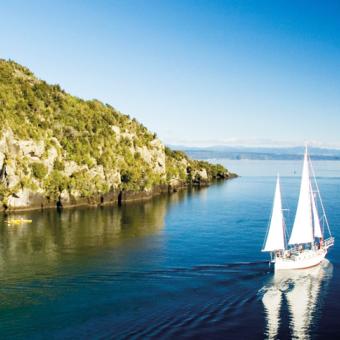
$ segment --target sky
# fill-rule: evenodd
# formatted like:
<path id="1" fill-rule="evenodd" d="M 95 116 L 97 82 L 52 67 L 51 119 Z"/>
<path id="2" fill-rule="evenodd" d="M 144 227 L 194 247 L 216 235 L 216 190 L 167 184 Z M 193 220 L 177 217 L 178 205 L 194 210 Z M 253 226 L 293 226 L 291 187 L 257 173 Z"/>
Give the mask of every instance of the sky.
<path id="1" fill-rule="evenodd" d="M 196 145 L 296 145 L 306 143 L 322 146 L 340 146 L 340 1 L 278 1 L 154 0 L 90 1 L 86 0 L 22 1 L 0 1 L 0 58 L 12 59 L 28 67 L 40 78 L 54 84 L 58 83 L 68 92 L 84 99 L 98 99 L 139 120 L 167 144 Z"/>

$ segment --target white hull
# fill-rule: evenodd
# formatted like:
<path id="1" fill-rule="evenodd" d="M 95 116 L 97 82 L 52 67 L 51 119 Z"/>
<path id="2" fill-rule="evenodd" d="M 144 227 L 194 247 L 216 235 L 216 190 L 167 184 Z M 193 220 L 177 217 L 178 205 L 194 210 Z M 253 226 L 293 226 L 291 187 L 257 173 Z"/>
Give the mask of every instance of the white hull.
<path id="1" fill-rule="evenodd" d="M 327 249 L 323 248 L 318 250 L 305 250 L 300 253 L 293 254 L 291 257 L 277 257 L 273 260 L 275 268 L 275 271 L 279 270 L 300 269 L 309 268 L 317 265 L 321 263 L 321 262 L 325 257 L 327 253 Z"/>

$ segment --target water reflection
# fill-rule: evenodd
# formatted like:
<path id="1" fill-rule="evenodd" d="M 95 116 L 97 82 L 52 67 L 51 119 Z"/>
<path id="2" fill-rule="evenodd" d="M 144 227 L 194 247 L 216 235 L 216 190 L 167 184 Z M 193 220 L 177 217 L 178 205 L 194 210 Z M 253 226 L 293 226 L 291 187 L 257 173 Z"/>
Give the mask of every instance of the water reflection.
<path id="1" fill-rule="evenodd" d="M 321 311 L 320 305 L 326 293 L 326 288 L 332 276 L 333 266 L 327 259 L 320 265 L 309 269 L 290 271 L 282 271 L 275 273 L 270 283 L 263 288 L 264 294 L 262 300 L 266 317 L 266 335 L 268 339 L 274 339 L 278 338 L 280 325 L 284 326 L 282 320 L 282 311 L 286 302 L 289 314 L 289 325 L 291 337 L 295 339 L 309 339 L 311 336 L 311 330 L 314 326 Z"/>
<path id="2" fill-rule="evenodd" d="M 170 204 L 175 204 L 186 198 L 186 192 L 179 192 L 170 196 L 161 196 L 147 202 L 126 204 L 121 207 L 85 208 L 65 209 L 61 212 L 50 210 L 32 212 L 16 215 L 16 218 L 28 218 L 33 220 L 33 224 L 8 226 L 5 222 L 6 216 L 0 216 L 0 281 L 14 281 L 36 278 L 42 273 L 46 276 L 62 270 L 68 265 L 78 266 L 106 250 L 113 250 L 123 249 L 127 246 L 141 246 L 143 238 L 150 235 L 156 235 L 164 228 L 164 219 Z"/>

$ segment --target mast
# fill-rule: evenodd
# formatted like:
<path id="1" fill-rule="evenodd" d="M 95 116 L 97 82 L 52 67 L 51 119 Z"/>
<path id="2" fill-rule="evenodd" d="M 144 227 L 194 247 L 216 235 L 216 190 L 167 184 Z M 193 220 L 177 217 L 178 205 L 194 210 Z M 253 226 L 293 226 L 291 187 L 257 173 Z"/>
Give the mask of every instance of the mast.
<path id="1" fill-rule="evenodd" d="M 310 243 L 314 242 L 313 226 L 312 211 L 312 201 L 311 188 L 309 168 L 308 160 L 307 147 L 303 158 L 304 159 L 299 198 L 298 203 L 296 214 L 293 226 L 291 235 L 289 240 L 289 244 L 295 244 Z"/>
<path id="2" fill-rule="evenodd" d="M 270 252 L 272 251 L 283 250 L 285 249 L 284 226 L 284 219 L 282 211 L 282 203 L 280 185 L 280 180 L 278 175 L 277 179 L 275 193 L 272 213 L 270 225 L 265 245 L 262 251 L 266 251 Z"/>
<path id="3" fill-rule="evenodd" d="M 311 192 L 312 210 L 313 215 L 314 233 L 314 237 L 321 238 L 323 237 L 320 222 L 318 211 L 316 205 L 315 199 L 311 186 Z"/>

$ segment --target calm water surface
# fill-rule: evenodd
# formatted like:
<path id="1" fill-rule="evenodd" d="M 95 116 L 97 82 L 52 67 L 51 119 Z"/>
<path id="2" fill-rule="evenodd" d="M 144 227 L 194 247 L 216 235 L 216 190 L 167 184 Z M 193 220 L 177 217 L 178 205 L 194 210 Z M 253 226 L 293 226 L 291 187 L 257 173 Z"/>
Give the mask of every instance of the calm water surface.
<path id="1" fill-rule="evenodd" d="M 274 276 L 267 264 L 267 255 L 260 252 L 270 213 L 275 182 L 274 174 L 283 167 L 281 163 L 262 161 L 263 174 L 259 171 L 262 164 L 257 164 L 249 174 L 249 164 L 232 163 L 242 177 L 203 189 L 164 196 L 142 204 L 131 204 L 120 208 L 114 207 L 66 210 L 60 213 L 54 211 L 30 212 L 21 215 L 34 220 L 32 224 L 20 226 L 7 226 L 4 222 L 5 216 L 0 217 L 0 338 L 172 338 L 177 337 L 253 339 L 272 338 L 323 338 L 340 334 L 340 279 L 339 275 L 340 257 L 338 247 L 340 239 L 340 181 L 337 162 L 314 164 L 331 226 L 337 243 L 328 256 L 329 260 L 319 267 L 291 275 Z M 284 173 L 282 188 L 289 226 L 292 222 L 299 188 L 299 177 L 293 171 L 300 171 L 301 164 L 292 162 L 293 172 Z M 284 169 L 290 169 L 286 162 Z"/>

